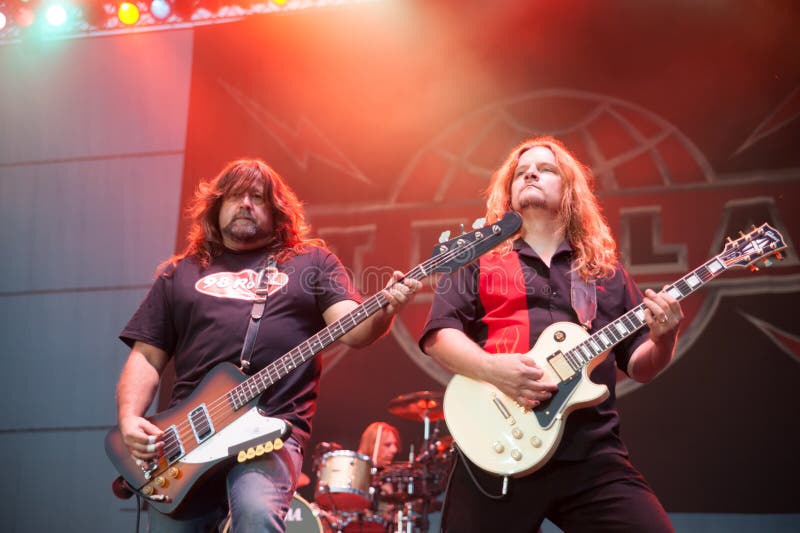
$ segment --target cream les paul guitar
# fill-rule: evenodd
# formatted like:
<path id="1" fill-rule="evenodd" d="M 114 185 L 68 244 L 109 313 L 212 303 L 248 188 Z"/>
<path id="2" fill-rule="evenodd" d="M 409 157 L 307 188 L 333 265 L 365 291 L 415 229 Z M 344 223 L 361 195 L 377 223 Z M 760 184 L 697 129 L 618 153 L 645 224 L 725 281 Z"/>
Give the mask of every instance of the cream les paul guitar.
<path id="1" fill-rule="evenodd" d="M 558 384 L 558 390 L 549 401 L 531 409 L 523 408 L 492 385 L 455 374 L 446 388 L 443 404 L 445 419 L 450 432 L 462 452 L 481 469 L 497 475 L 519 477 L 529 474 L 544 466 L 555 452 L 562 436 L 567 415 L 577 409 L 598 404 L 606 398 L 609 392 L 606 386 L 593 383 L 588 377 L 594 367 L 602 361 L 613 347 L 645 325 L 645 306 L 640 304 L 590 336 L 583 328 L 576 324 L 565 322 L 552 324 L 544 330 L 535 346 L 528 354 L 546 374 L 545 379 Z M 778 255 L 786 246 L 780 233 L 766 223 L 734 241 L 729 239 L 723 251 L 664 290 L 678 301 L 682 299 L 729 269 L 746 267 L 762 260 L 768 265 L 770 255 Z"/>

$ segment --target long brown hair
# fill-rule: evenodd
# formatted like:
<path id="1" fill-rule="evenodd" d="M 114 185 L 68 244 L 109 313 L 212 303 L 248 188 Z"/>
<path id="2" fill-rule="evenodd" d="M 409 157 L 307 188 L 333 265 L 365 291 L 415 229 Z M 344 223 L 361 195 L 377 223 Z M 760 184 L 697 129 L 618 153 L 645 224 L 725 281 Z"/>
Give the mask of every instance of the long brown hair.
<path id="1" fill-rule="evenodd" d="M 529 139 L 515 147 L 501 166 L 493 175 L 487 190 L 486 216 L 487 224 L 498 220 L 511 208 L 511 186 L 520 156 L 529 149 L 538 146 L 547 147 L 554 155 L 562 182 L 562 195 L 558 213 L 564 233 L 575 253 L 574 264 L 576 271 L 585 279 L 610 277 L 614 275 L 617 260 L 616 245 L 593 190 L 594 178 L 589 168 L 578 161 L 562 142 L 552 137 L 543 136 Z M 509 251 L 512 245 L 509 240 L 499 251 Z"/>
<path id="2" fill-rule="evenodd" d="M 311 229 L 305 218 L 303 204 L 281 176 L 264 161 L 257 159 L 240 159 L 228 163 L 217 176 L 199 184 L 194 200 L 187 210 L 191 222 L 187 238 L 188 244 L 184 251 L 171 257 L 158 268 L 161 272 L 167 267 L 176 265 L 180 260 L 189 257 L 197 258 L 204 269 L 213 262 L 213 258 L 220 255 L 224 249 L 219 221 L 220 210 L 225 196 L 244 193 L 260 180 L 263 187 L 263 196 L 271 207 L 273 240 L 266 247 L 276 252 L 276 259 L 280 262 L 293 255 L 307 250 L 309 246 L 325 247 L 324 240 L 308 237 Z"/>

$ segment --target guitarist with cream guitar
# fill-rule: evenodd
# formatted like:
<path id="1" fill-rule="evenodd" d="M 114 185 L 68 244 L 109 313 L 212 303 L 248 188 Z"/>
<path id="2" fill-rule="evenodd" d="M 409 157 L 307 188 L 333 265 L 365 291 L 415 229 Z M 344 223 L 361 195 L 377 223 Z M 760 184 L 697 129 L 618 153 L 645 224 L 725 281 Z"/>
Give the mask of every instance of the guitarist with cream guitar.
<path id="1" fill-rule="evenodd" d="M 671 362 L 683 316 L 679 300 L 731 266 L 745 265 L 784 248 L 779 234 L 766 226 L 730 245 L 729 256 L 720 256 L 658 293 L 649 289 L 642 295 L 618 260 L 615 244 L 592 190 L 590 173 L 560 141 L 539 136 L 517 146 L 493 176 L 488 190 L 487 221 L 512 208 L 523 216 L 523 226 L 517 238 L 440 282 L 419 347 L 455 375 L 448 385 L 443 404 L 446 423 L 460 453 L 448 486 L 442 523 L 445 532 L 533 532 L 547 518 L 566 531 L 670 532 L 674 530 L 659 500 L 639 472 L 631 464 L 620 433 L 614 394 L 617 368 L 642 384 L 652 380 Z"/>
<path id="2" fill-rule="evenodd" d="M 166 263 L 140 306 L 119 337 L 132 348 L 117 387 L 119 425 L 106 435 L 106 453 L 121 476 L 112 485 L 120 498 L 135 493 L 149 504 L 150 531 L 207 531 L 224 521 L 229 506 L 233 531 L 281 531 L 296 486 L 316 404 L 322 364 L 316 354 L 338 340 L 354 347 L 365 346 L 382 335 L 428 274 L 452 272 L 507 240 L 521 225 L 521 217 L 513 212 L 487 226 L 437 245 L 431 258 L 406 273 L 396 271 L 387 288 L 361 302 L 339 260 L 318 240 L 309 238 L 301 204 L 283 179 L 261 160 L 241 160 L 230 163 L 216 178 L 200 185 L 192 209 L 188 249 Z M 156 395 L 162 371 L 171 358 L 177 374 L 168 409 L 152 416 L 143 416 Z"/>

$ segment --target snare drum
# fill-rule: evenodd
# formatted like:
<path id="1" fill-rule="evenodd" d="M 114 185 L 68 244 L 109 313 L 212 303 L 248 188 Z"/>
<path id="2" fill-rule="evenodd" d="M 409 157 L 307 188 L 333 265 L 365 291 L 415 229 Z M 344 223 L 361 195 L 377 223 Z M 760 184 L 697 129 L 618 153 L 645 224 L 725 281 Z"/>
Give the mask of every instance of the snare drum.
<path id="1" fill-rule="evenodd" d="M 296 493 L 291 500 L 290 508 L 285 518 L 286 533 L 324 533 L 322 524 L 314 508 L 303 498 Z M 223 528 L 221 533 L 231 533 L 231 518 L 229 514 Z"/>
<path id="2" fill-rule="evenodd" d="M 372 500 L 370 491 L 373 469 L 369 456 L 346 450 L 336 450 L 324 454 L 319 462 L 317 474 L 317 486 L 315 494 L 315 501 L 320 507 L 339 511 L 352 512 L 368 509 Z"/>

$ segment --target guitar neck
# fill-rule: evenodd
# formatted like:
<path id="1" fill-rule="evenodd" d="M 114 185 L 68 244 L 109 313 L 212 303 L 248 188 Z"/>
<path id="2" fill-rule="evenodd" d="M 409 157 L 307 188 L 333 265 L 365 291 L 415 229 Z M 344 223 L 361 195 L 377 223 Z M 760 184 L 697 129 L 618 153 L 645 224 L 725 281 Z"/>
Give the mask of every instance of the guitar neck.
<path id="1" fill-rule="evenodd" d="M 630 310 L 625 314 L 605 326 L 593 334 L 584 341 L 570 350 L 563 352 L 564 363 L 568 364 L 573 373 L 579 371 L 597 357 L 601 355 L 640 329 L 646 324 L 645 317 L 646 306 L 642 303 Z M 719 255 L 702 265 L 667 287 L 663 291 L 679 301 L 692 293 L 710 281 L 718 276 L 728 268 Z"/>
<path id="2" fill-rule="evenodd" d="M 307 361 L 383 308 L 388 305 L 388 300 L 382 291 L 368 298 L 360 305 L 336 321 L 332 323 L 241 383 L 226 394 L 235 409 L 239 409 L 253 399 L 261 394 L 270 386 Z M 404 279 L 421 280 L 434 271 L 439 265 L 452 259 L 451 253 L 432 258 L 416 267 L 404 275 Z M 459 251 L 468 254 L 470 249 Z"/>

